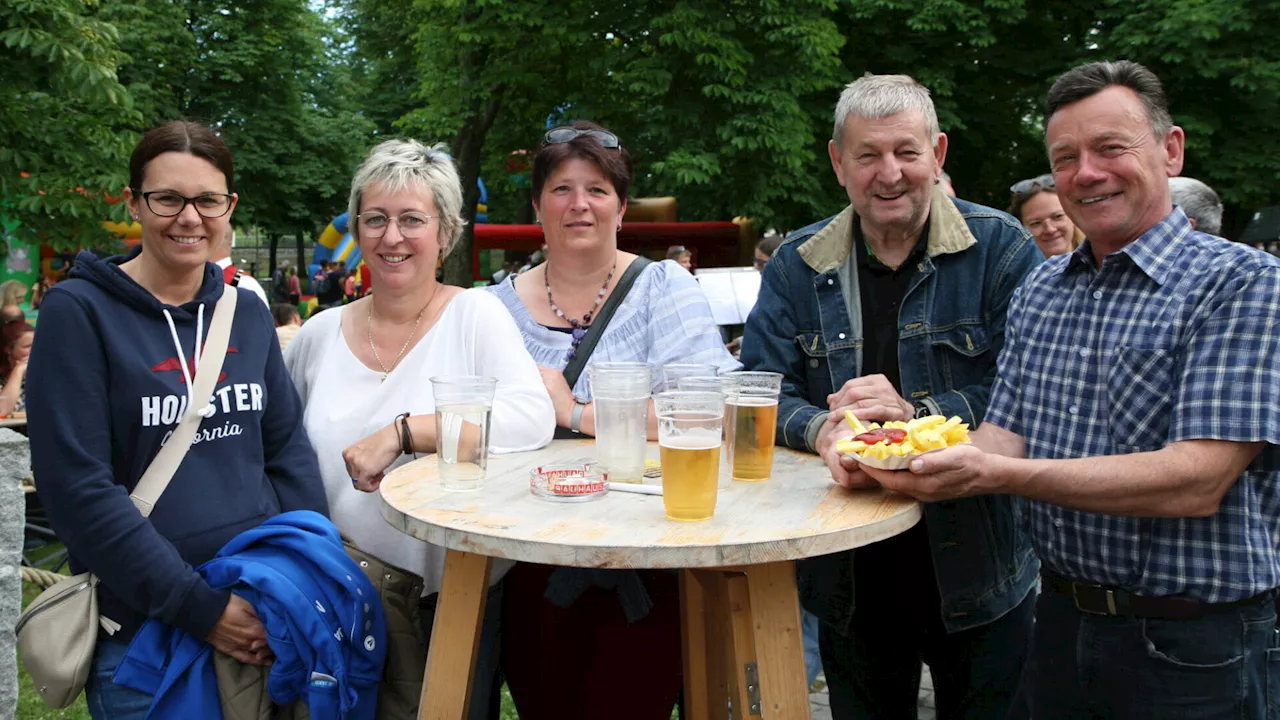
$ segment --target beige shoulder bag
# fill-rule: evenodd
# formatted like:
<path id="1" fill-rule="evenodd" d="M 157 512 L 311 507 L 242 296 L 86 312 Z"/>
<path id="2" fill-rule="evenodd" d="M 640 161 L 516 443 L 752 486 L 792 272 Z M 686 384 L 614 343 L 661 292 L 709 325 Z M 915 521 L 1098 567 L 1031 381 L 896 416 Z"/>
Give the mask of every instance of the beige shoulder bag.
<path id="1" fill-rule="evenodd" d="M 67 578 L 46 589 L 25 610 L 14 629 L 24 663 L 43 700 L 52 708 L 65 708 L 74 702 L 85 686 L 92 663 L 99 627 L 111 635 L 121 626 L 99 614 L 96 589 L 99 579 L 91 573 L 82 573 Z M 148 516 L 184 458 L 203 419 L 201 407 L 190 407 L 137 484 L 130 498 L 144 517 Z M 224 360 L 237 299 L 236 288 L 227 285 L 213 313 L 208 337 L 200 357 L 199 369 L 193 381 L 193 399 L 211 398 Z"/>

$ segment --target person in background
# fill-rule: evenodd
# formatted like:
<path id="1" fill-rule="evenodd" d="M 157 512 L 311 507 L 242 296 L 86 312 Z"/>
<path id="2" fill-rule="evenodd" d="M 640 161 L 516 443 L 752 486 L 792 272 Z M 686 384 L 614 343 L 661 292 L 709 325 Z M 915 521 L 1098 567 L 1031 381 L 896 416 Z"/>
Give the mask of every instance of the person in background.
<path id="1" fill-rule="evenodd" d="M 773 254 L 783 241 L 783 236 L 774 230 L 769 230 L 757 243 L 754 250 L 753 265 L 757 271 L 763 272 Z"/>
<path id="2" fill-rule="evenodd" d="M 1222 220 L 1224 208 L 1221 199 L 1211 187 L 1198 179 L 1180 176 L 1169 178 L 1169 185 L 1173 203 L 1179 206 L 1187 216 L 1192 228 L 1210 235 L 1221 236 Z"/>
<path id="3" fill-rule="evenodd" d="M 25 383 L 30 353 L 36 328 L 23 320 L 13 320 L 0 325 L 0 417 L 7 417 L 13 413 L 25 411 Z"/>
<path id="4" fill-rule="evenodd" d="M 747 322 L 742 359 L 748 369 L 783 373 L 777 432 L 779 444 L 821 455 L 836 482 L 847 488 L 874 488 L 878 484 L 835 444 L 857 434 L 844 419 L 848 411 L 864 422 L 908 421 L 926 415 L 958 416 L 973 428 L 981 422 L 1005 336 L 1005 308 L 1024 276 L 1043 261 L 1027 231 L 1003 212 L 945 196 L 937 182 L 948 149 L 928 90 L 907 75 L 866 75 L 846 87 L 838 101 L 829 153 L 834 173 L 850 203 L 841 213 L 797 231 L 775 252 L 763 275 L 759 299 Z M 819 618 L 821 655 L 834 719 L 915 717 L 922 661 L 930 666 L 941 718 L 1005 718 L 1012 707 L 1028 650 L 1037 564 L 1029 542 L 1018 533 L 1012 499 L 986 497 L 981 501 L 924 504 L 922 521 L 900 535 L 858 549 L 799 561 L 797 567 L 802 603 Z"/>
<path id="5" fill-rule="evenodd" d="M 288 291 L 286 281 L 290 267 L 288 260 L 282 260 L 271 274 L 271 299 L 273 303 L 286 302 Z"/>
<path id="6" fill-rule="evenodd" d="M 223 272 L 224 282 L 250 290 L 266 307 L 270 308 L 270 303 L 264 290 L 259 282 L 249 274 L 243 272 L 233 264 L 231 257 L 231 250 L 234 245 L 235 233 L 234 229 L 229 229 L 224 241 L 216 244 L 211 248 L 209 260 L 217 265 Z"/>
<path id="7" fill-rule="evenodd" d="M 906 472 L 867 471 L 884 486 L 934 504 L 1019 497 L 1023 523 L 1042 562 L 1032 653 L 1027 666 L 1033 718 L 1267 718 L 1274 714 L 1278 654 L 1276 599 L 1280 590 L 1280 494 L 1280 266 L 1277 258 L 1193 229 L 1182 209 L 1171 202 L 1168 179 L 1182 170 L 1185 132 L 1174 124 L 1158 77 L 1139 63 L 1120 61 L 1080 65 L 1057 78 L 1047 95 L 1045 142 L 1059 195 L 1087 239 L 1073 254 L 1045 262 L 1026 278 L 1009 306 L 1006 342 L 984 422 L 968 444 L 916 457 Z"/>
<path id="8" fill-rule="evenodd" d="M 413 140 L 389 140 L 372 149 L 352 179 L 349 207 L 353 233 L 377 292 L 308 319 L 290 345 L 285 361 L 305 403 L 304 424 L 321 451 L 319 461 L 335 524 L 396 582 L 380 583 L 391 641 L 381 700 L 412 715 L 416 711 L 447 551 L 399 532 L 381 518 L 377 492 L 384 474 L 422 453 L 436 453 L 436 409 L 432 376 L 486 376 L 498 381 L 490 417 L 491 452 L 519 452 L 539 449 L 551 441 L 556 422 L 551 399 L 511 317 L 497 299 L 482 289 L 465 290 L 436 282 L 436 261 L 454 248 L 463 229 L 463 194 L 457 169 L 442 144 L 430 147 Z M 499 658 L 503 578 L 512 563 L 495 560 L 490 576 L 490 593 L 480 638 L 469 717 L 478 720 L 497 716 L 499 701 Z"/>
<path id="9" fill-rule="evenodd" d="M 535 156 L 532 175 L 533 208 L 547 238 L 546 262 L 490 288 L 514 319 L 551 395 L 559 426 L 594 436 L 595 413 L 588 373 L 583 372 L 571 388 L 563 372 L 585 334 L 597 312 L 616 290 L 618 281 L 633 263 L 645 262 L 611 320 L 603 330 L 587 362 L 640 361 L 657 368 L 667 363 L 708 363 L 725 372 L 741 368 L 725 349 L 705 296 L 696 280 L 673 260 L 650 263 L 618 249 L 618 235 L 632 178 L 631 158 L 615 134 L 593 123 L 582 121 L 547 131 Z M 522 563 L 509 574 L 504 619 L 504 648 L 508 685 L 523 720 L 595 717 L 607 706 L 612 720 L 668 720 L 681 688 L 679 596 L 676 576 L 662 571 L 589 571 Z M 649 438 L 656 440 L 656 415 L 649 405 Z M 655 375 L 653 391 L 659 390 L 661 375 Z"/>
<path id="10" fill-rule="evenodd" d="M 287 282 L 287 301 L 290 305 L 297 306 L 301 300 L 301 289 L 300 280 L 298 274 L 298 268 L 294 267 L 290 267 L 288 271 L 286 282 Z"/>
<path id="11" fill-rule="evenodd" d="M 49 288 L 53 286 L 54 282 L 49 276 L 41 274 L 37 281 L 32 287 L 31 292 L 31 300 L 30 305 L 33 310 L 38 310 L 41 303 Z"/>
<path id="12" fill-rule="evenodd" d="M 300 329 L 302 324 L 301 318 L 296 306 L 283 303 L 272 304 L 271 309 L 282 352 L 286 351 L 289 345 Z"/>
<path id="13" fill-rule="evenodd" d="M 1085 235 L 1074 224 L 1063 208 L 1056 190 L 1053 175 L 1047 174 L 1018 182 L 1011 186 L 1012 200 L 1008 212 L 1019 220 L 1031 233 L 1042 253 L 1046 258 L 1069 253 L 1080 245 Z"/>
<path id="14" fill-rule="evenodd" d="M 52 288 L 45 299 L 27 373 L 28 426 L 36 487 L 53 529 L 68 551 L 72 573 L 91 571 L 99 578 L 98 603 L 102 615 L 122 625 L 113 636 L 100 631 L 86 689 L 89 713 L 96 720 L 140 720 L 148 715 L 153 696 L 112 682 L 137 629 L 150 617 L 177 627 L 243 663 L 269 665 L 272 659 L 264 628 L 249 603 L 238 595 L 212 588 L 196 570 L 236 535 L 279 513 L 300 509 L 328 514 L 319 469 L 302 424 L 301 405 L 287 373 L 267 308 L 240 287 L 222 372 L 226 374 L 212 399 L 191 396 L 198 356 L 226 284 L 219 268 L 208 260 L 214 247 L 224 242 L 236 200 L 232 154 L 215 132 L 195 123 L 171 122 L 144 133 L 131 155 L 125 201 L 142 230 L 141 242 L 126 255 L 101 259 L 85 251 L 77 257 L 69 278 Z M 143 517 L 128 496 L 187 409 L 205 408 L 206 420 L 150 517 Z"/>
<path id="15" fill-rule="evenodd" d="M 951 180 L 950 174 L 943 170 L 940 175 L 938 183 L 944 194 L 950 197 L 957 197 L 957 195 Z"/>
<path id="16" fill-rule="evenodd" d="M 688 250 L 685 246 L 678 245 L 669 247 L 666 256 L 666 260 L 672 260 L 691 273 L 695 271 L 692 260 L 692 252 Z"/>
<path id="17" fill-rule="evenodd" d="M 25 299 L 28 291 L 27 285 L 20 281 L 15 279 L 6 281 L 0 285 L 0 321 L 8 321 L 20 319 L 25 319 L 25 313 L 21 306 Z"/>
<path id="18" fill-rule="evenodd" d="M 329 270 L 329 261 L 326 260 L 319 263 L 316 273 L 314 273 L 311 279 L 311 293 L 319 299 L 323 289 Z"/>

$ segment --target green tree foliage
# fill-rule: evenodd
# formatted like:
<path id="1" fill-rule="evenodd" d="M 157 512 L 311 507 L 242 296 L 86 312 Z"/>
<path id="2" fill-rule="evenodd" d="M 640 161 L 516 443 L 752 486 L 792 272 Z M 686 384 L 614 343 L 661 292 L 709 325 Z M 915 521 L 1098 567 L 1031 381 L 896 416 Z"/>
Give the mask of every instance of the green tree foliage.
<path id="1" fill-rule="evenodd" d="M 304 0 L 145 0 L 136 3 L 119 0 L 110 7 L 110 16 L 122 29 L 122 46 L 131 54 L 120 75 L 138 101 L 147 127 L 175 118 L 193 119 L 218 129 L 235 156 L 237 191 L 242 198 L 236 212 L 236 224 L 254 224 L 275 235 L 302 229 L 315 233 L 343 209 L 351 173 L 374 128 L 357 109 L 339 32 Z"/>
<path id="2" fill-rule="evenodd" d="M 1228 209 L 1224 230 L 1229 237 L 1239 233 L 1255 209 L 1280 202 L 1280 122 L 1280 44 L 1275 43 L 1275 29 L 1280 27 L 1280 3 L 1248 0 L 1181 0 L 1177 2 L 1151 0 L 1107 0 L 1099 13 L 1098 47 L 1090 56 L 1136 59 L 1154 70 L 1164 84 L 1175 122 L 1186 130 L 1188 154 L 1183 174 L 1196 177 L 1216 188 Z"/>
<path id="3" fill-rule="evenodd" d="M 119 195 L 133 136 L 115 129 L 138 118 L 129 95 L 116 78 L 122 56 L 115 27 L 93 16 L 97 4 L 89 0 L 11 0 L 0 4 L 0 110 L 0 223 L 8 233 L 20 226 L 36 233 L 40 240 L 63 248 L 99 242 L 107 237 L 99 222 L 111 215 L 122 217 L 120 206 L 112 207 L 106 201 L 107 194 Z"/>

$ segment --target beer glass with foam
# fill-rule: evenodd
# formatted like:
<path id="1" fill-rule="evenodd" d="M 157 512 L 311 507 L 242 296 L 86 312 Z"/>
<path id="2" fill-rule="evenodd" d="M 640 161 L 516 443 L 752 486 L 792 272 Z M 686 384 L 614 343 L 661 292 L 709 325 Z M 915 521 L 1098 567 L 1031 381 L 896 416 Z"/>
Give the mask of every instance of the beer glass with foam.
<path id="1" fill-rule="evenodd" d="M 668 519 L 689 521 L 709 519 L 713 515 L 717 497 L 724 400 L 719 392 L 663 392 L 654 397 L 659 429 L 660 457 L 663 479 L 663 501 Z"/>
<path id="2" fill-rule="evenodd" d="M 778 412 L 778 400 L 783 376 L 779 373 L 747 371 L 728 373 L 724 388 L 727 417 L 731 418 L 731 425 L 725 434 L 731 438 L 732 456 L 732 478 L 739 481 L 756 482 L 768 479 L 772 471 Z"/>

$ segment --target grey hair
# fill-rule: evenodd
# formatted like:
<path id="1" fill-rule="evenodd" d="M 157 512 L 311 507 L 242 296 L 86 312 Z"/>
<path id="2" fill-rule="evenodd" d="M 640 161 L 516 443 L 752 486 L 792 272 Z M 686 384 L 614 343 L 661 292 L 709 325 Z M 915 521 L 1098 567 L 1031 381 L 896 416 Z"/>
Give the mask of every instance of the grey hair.
<path id="1" fill-rule="evenodd" d="M 908 75 L 874 75 L 869 73 L 843 88 L 834 116 L 833 140 L 840 148 L 844 128 L 850 116 L 874 119 L 886 117 L 910 110 L 917 110 L 923 115 L 932 144 L 936 147 L 940 133 L 936 112 L 928 89 Z"/>
<path id="2" fill-rule="evenodd" d="M 1181 207 L 1186 215 L 1196 221 L 1196 229 L 1207 234 L 1220 235 L 1223 211 L 1223 205 L 1219 196 L 1211 187 L 1199 180 L 1188 177 L 1173 177 L 1168 180 L 1173 202 Z"/>
<path id="3" fill-rule="evenodd" d="M 1118 86 L 1130 89 L 1139 97 L 1145 109 L 1148 121 L 1155 136 L 1161 140 L 1168 134 L 1173 125 L 1162 84 L 1153 72 L 1141 64 L 1126 60 L 1114 62 L 1095 62 L 1075 67 L 1058 78 L 1049 91 L 1046 98 L 1046 118 L 1051 117 L 1064 106 L 1083 100 L 1110 87 Z"/>
<path id="4" fill-rule="evenodd" d="M 387 140 L 374 147 L 357 170 L 352 181 L 348 210 L 350 227 L 355 237 L 359 240 L 357 216 L 360 212 L 363 195 L 371 186 L 378 185 L 387 192 L 396 193 L 412 188 L 425 189 L 431 193 L 437 207 L 439 227 L 438 239 L 442 258 L 452 250 L 465 224 L 462 214 L 463 198 L 460 176 L 445 144 L 441 143 L 429 146 L 415 140 Z"/>

